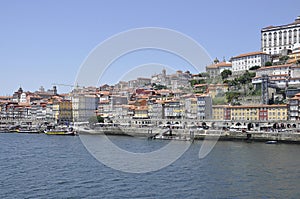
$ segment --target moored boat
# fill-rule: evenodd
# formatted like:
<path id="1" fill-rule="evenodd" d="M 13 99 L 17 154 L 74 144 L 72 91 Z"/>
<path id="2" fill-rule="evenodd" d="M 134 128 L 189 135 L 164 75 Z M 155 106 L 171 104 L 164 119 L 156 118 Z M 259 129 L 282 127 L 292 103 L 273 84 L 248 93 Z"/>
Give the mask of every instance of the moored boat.
<path id="1" fill-rule="evenodd" d="M 151 139 L 164 140 L 170 140 L 185 141 L 191 141 L 191 138 L 190 137 L 182 136 L 184 137 L 178 136 L 167 136 L 161 135 L 157 135 L 155 136 Z"/>
<path id="2" fill-rule="evenodd" d="M 71 136 L 77 135 L 76 131 L 73 130 L 73 128 L 68 128 L 70 129 L 55 129 L 45 130 L 44 133 L 48 135 L 73 135 Z"/>
<path id="3" fill-rule="evenodd" d="M 18 129 L 14 131 L 17 133 L 23 133 L 32 134 L 36 134 L 40 133 L 40 131 L 35 129 Z"/>
<path id="4" fill-rule="evenodd" d="M 272 140 L 270 141 L 264 142 L 267 144 L 277 144 L 279 142 Z"/>

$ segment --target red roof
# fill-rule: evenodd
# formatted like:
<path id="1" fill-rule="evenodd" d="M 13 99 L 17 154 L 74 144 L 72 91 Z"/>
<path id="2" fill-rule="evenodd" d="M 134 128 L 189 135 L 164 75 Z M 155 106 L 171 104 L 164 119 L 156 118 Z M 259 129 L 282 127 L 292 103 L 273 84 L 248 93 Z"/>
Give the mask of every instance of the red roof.
<path id="1" fill-rule="evenodd" d="M 268 54 L 260 51 L 256 52 L 253 52 L 241 54 L 237 56 L 233 57 L 234 58 L 239 58 L 248 56 L 259 55 L 263 55 L 261 54 L 265 55 L 269 55 Z"/>

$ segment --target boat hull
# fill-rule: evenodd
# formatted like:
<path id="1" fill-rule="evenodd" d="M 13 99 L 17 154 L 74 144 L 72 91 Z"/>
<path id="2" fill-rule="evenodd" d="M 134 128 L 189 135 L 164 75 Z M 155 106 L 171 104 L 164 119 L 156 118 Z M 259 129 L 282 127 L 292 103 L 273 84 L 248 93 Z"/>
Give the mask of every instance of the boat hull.
<path id="1" fill-rule="evenodd" d="M 72 131 L 73 132 L 65 131 L 45 131 L 45 134 L 48 135 L 59 135 L 72 136 L 76 135 L 76 133 Z"/>

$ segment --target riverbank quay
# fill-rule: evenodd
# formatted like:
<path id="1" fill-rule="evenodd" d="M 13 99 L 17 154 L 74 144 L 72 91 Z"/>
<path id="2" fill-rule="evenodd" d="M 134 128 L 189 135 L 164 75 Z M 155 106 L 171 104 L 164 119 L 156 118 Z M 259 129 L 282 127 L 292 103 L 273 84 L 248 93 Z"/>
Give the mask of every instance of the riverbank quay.
<path id="1" fill-rule="evenodd" d="M 300 144 L 300 133 L 286 132 L 265 132 L 253 131 L 239 132 L 235 132 L 223 131 L 219 132 L 216 130 L 210 130 L 203 134 L 195 134 L 195 140 L 211 139 L 215 139 L 219 136 L 218 140 L 223 141 L 235 141 L 256 142 L 262 142 L 275 141 L 278 143 L 289 143 Z"/>
<path id="2" fill-rule="evenodd" d="M 296 132 L 274 132 L 252 131 L 237 131 L 211 130 L 184 129 L 183 129 L 172 129 L 172 136 L 179 138 L 189 138 L 192 140 L 199 140 L 210 139 L 214 140 L 217 139 L 221 141 L 231 141 L 260 142 L 275 141 L 279 143 L 291 143 L 300 144 L 300 133 Z M 127 136 L 139 137 L 152 138 L 156 135 L 167 133 L 168 129 L 156 128 L 140 128 L 128 127 L 124 128 L 116 127 L 104 127 L 100 128 L 92 129 L 85 127 L 76 128 L 76 130 L 79 134 L 104 135 Z"/>
<path id="3" fill-rule="evenodd" d="M 202 127 L 197 127 L 190 124 L 181 125 L 177 123 L 159 126 L 151 124 L 143 124 L 143 123 L 136 125 L 129 125 L 128 121 L 121 123 L 117 123 L 101 124 L 94 126 L 86 123 L 82 125 L 77 125 L 73 126 L 75 131 L 80 134 L 111 135 L 145 137 L 149 139 L 160 137 L 166 136 L 170 138 L 175 138 L 185 140 L 187 139 L 192 140 L 215 139 L 233 141 L 243 141 L 250 142 L 255 141 L 260 142 L 275 141 L 279 143 L 300 143 L 300 135 L 299 128 L 292 128 L 294 127 L 287 128 L 275 129 L 276 125 L 272 124 L 267 125 L 262 123 L 260 126 L 262 130 L 255 129 L 251 130 L 246 130 L 247 125 L 241 122 L 241 126 L 233 126 L 239 128 L 229 128 L 227 127 L 233 123 L 210 123 L 210 121 L 205 121 L 208 125 L 209 129 L 205 129 Z M 22 123 L 13 125 L 3 124 L 0 127 L 0 133 L 33 133 L 42 132 L 50 126 L 45 124 L 36 125 L 32 125 L 24 122 Z M 61 126 L 57 126 L 56 128 L 61 128 Z M 288 126 L 289 122 L 285 125 Z M 30 130 L 34 129 L 34 131 Z"/>

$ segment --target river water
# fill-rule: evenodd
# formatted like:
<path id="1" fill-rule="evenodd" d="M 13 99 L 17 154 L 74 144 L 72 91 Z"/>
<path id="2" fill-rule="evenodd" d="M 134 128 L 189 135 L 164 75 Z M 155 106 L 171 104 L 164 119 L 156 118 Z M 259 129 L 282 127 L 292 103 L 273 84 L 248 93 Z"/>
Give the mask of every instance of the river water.
<path id="1" fill-rule="evenodd" d="M 201 161 L 198 157 L 201 141 L 194 142 L 186 153 L 179 159 L 168 167 L 155 172 L 140 174 L 126 173 L 112 169 L 98 162 L 94 157 L 90 155 L 81 142 L 79 136 L 49 136 L 41 134 L 34 135 L 24 134 L 1 134 L 0 135 L 0 198 L 300 198 L 300 145 L 289 144 L 282 144 L 270 145 L 262 143 L 247 143 L 241 142 L 219 141 L 209 155 Z M 151 151 L 166 145 L 167 141 L 149 140 L 142 138 L 137 138 L 117 136 L 111 136 L 111 140 L 124 149 L 139 152 Z"/>

